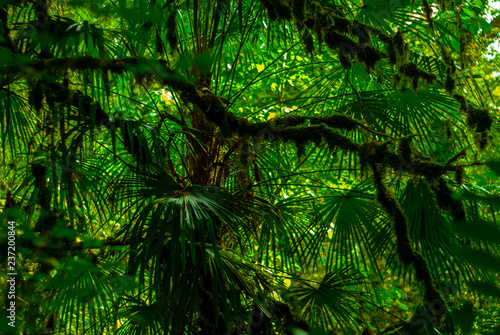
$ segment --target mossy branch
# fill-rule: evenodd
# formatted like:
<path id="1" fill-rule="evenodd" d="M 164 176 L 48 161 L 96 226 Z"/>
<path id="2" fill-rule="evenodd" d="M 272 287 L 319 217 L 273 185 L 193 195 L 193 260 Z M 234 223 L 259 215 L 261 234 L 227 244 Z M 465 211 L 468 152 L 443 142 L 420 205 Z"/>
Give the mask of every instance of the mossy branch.
<path id="1" fill-rule="evenodd" d="M 408 220 L 396 198 L 383 182 L 384 168 L 371 162 L 370 166 L 373 174 L 373 179 L 377 197 L 376 199 L 389 215 L 396 241 L 396 252 L 402 264 L 406 266 L 412 266 L 415 272 L 415 278 L 423 284 L 423 296 L 425 300 L 433 310 L 436 321 L 439 323 L 445 310 L 446 303 L 437 289 L 435 288 L 433 280 L 425 258 L 419 253 L 413 250 L 408 232 Z"/>

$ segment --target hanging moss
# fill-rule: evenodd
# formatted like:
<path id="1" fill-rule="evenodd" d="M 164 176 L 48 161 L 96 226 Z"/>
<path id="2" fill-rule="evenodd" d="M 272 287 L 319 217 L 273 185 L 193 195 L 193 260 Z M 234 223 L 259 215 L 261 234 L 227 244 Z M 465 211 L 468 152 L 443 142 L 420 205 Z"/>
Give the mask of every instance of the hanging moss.
<path id="1" fill-rule="evenodd" d="M 44 94 L 42 85 L 41 80 L 37 80 L 34 86 L 30 88 L 29 97 L 29 101 L 30 105 L 34 108 L 36 112 L 39 112 L 42 108 L 43 104 Z"/>
<path id="2" fill-rule="evenodd" d="M 493 125 L 493 120 L 488 110 L 486 109 L 479 109 L 469 104 L 465 98 L 461 95 L 455 94 L 453 96 L 460 105 L 459 112 L 466 114 L 466 122 L 469 128 L 475 132 L 475 139 L 481 151 L 487 146 L 488 140 L 488 133 L 491 129 L 492 123 Z"/>
<path id="3" fill-rule="evenodd" d="M 404 49 L 405 44 L 402 32 L 399 29 L 396 34 L 393 36 L 391 40 L 397 52 L 399 52 L 399 54 L 403 54 L 405 50 Z"/>
<path id="4" fill-rule="evenodd" d="M 352 67 L 352 63 L 350 57 L 343 54 L 339 52 L 338 54 L 338 58 L 340 63 L 342 67 L 348 70 L 349 69 Z"/>
<path id="5" fill-rule="evenodd" d="M 445 166 L 448 167 L 459 159 L 466 156 L 466 153 L 467 149 L 462 149 L 462 150 L 447 160 Z"/>
<path id="6" fill-rule="evenodd" d="M 291 20 L 292 18 L 292 8 L 285 4 L 280 0 L 261 0 L 260 2 L 267 11 L 270 20 L 275 21 L 276 19 Z"/>
<path id="7" fill-rule="evenodd" d="M 378 146 L 378 142 L 374 140 L 370 141 L 368 141 L 364 143 L 359 147 L 358 156 L 360 162 L 362 175 L 363 174 L 367 167 L 373 163 L 377 163 L 373 160 L 373 156 L 374 154 L 376 149 L 375 148 L 377 144 Z"/>
<path id="8" fill-rule="evenodd" d="M 299 158 L 303 156 L 305 152 L 305 148 L 308 143 L 311 142 L 311 128 L 306 126 L 297 126 L 295 127 L 287 127 L 285 128 L 277 134 L 277 138 L 281 139 L 285 142 L 293 142 L 296 146 L 297 151 L 297 155 Z M 314 130 L 318 130 L 317 128 Z"/>
<path id="9" fill-rule="evenodd" d="M 295 126 L 303 124 L 309 119 L 309 117 L 296 115 L 288 115 L 283 117 L 275 119 L 273 121 L 275 127 L 286 126 Z"/>
<path id="10" fill-rule="evenodd" d="M 399 155 L 403 158 L 403 160 L 409 164 L 413 163 L 412 162 L 412 152 L 411 143 L 414 136 L 407 136 L 400 139 L 398 149 L 397 151 Z"/>
<path id="11" fill-rule="evenodd" d="M 339 129 L 343 129 L 348 131 L 352 131 L 362 124 L 361 122 L 350 117 L 345 115 L 339 114 L 335 114 L 327 116 L 313 117 L 310 118 L 310 124 L 319 124 L 323 123 L 330 127 Z"/>
<path id="12" fill-rule="evenodd" d="M 166 34 L 166 38 L 168 42 L 169 46 L 172 51 L 173 52 L 177 50 L 178 44 L 178 37 L 176 19 L 176 11 L 172 9 L 167 18 L 166 26 L 167 30 Z"/>
<path id="13" fill-rule="evenodd" d="M 245 139 L 244 140 L 243 139 L 238 147 L 238 151 L 240 160 L 240 163 L 242 167 L 246 167 L 248 165 L 250 158 L 250 146 L 249 142 Z"/>
<path id="14" fill-rule="evenodd" d="M 398 89 L 401 82 L 402 78 L 398 73 L 394 73 L 392 77 L 392 85 L 394 89 Z"/>
<path id="15" fill-rule="evenodd" d="M 275 21 L 278 19 L 278 15 L 276 12 L 272 2 L 269 0 L 260 0 L 261 3 L 266 10 L 270 21 Z"/>
<path id="16" fill-rule="evenodd" d="M 406 77 L 411 78 L 415 77 L 419 77 L 420 73 L 420 71 L 415 63 L 408 63 L 403 65 L 399 68 L 399 73 L 400 73 Z"/>
<path id="17" fill-rule="evenodd" d="M 391 45 L 389 44 L 387 48 L 388 59 L 390 64 L 393 65 L 397 64 L 398 55 L 395 48 Z"/>
<path id="18" fill-rule="evenodd" d="M 453 194 L 454 193 L 444 178 L 442 176 L 436 180 L 429 183 L 431 189 L 434 193 L 436 197 L 436 202 L 439 207 L 444 210 L 448 212 L 452 217 L 454 221 L 460 221 L 465 220 L 466 216 L 465 208 L 462 202 L 454 197 Z"/>
<path id="19" fill-rule="evenodd" d="M 359 145 L 351 140 L 347 137 L 331 129 L 326 128 L 321 133 L 324 140 L 328 145 L 331 150 L 335 150 L 337 148 L 347 151 L 356 152 L 359 150 Z"/>
<path id="20" fill-rule="evenodd" d="M 356 42 L 350 38 L 337 32 L 330 29 L 325 32 L 325 42 L 329 48 L 335 51 L 339 50 L 345 55 L 349 55 L 353 53 L 359 49 Z"/>
<path id="21" fill-rule="evenodd" d="M 463 184 L 464 169 L 462 167 L 458 167 L 455 171 L 455 178 L 456 182 L 459 186 Z"/>
<path id="22" fill-rule="evenodd" d="M 443 175 L 447 170 L 444 165 L 439 163 L 428 161 L 423 161 L 420 159 L 414 168 L 416 173 L 420 175 L 424 176 L 430 180 L 433 180 Z"/>
<path id="23" fill-rule="evenodd" d="M 484 109 L 478 109 L 474 107 L 469 105 L 467 111 L 467 117 L 466 122 L 470 129 L 474 130 L 478 133 L 482 133 L 490 130 L 492 125 L 493 121 L 488 110 Z"/>
<path id="24" fill-rule="evenodd" d="M 360 62 L 365 64 L 366 68 L 369 70 L 374 70 L 376 63 L 380 61 L 383 57 L 379 50 L 370 45 L 367 45 L 363 47 L 359 53 L 357 53 L 357 57 Z"/>
<path id="25" fill-rule="evenodd" d="M 304 29 L 303 33 L 302 34 L 302 42 L 304 45 L 305 49 L 308 54 L 312 54 L 314 51 L 314 41 L 312 36 L 308 29 Z"/>
<path id="26" fill-rule="evenodd" d="M 155 49 L 156 55 L 160 55 L 160 56 L 165 54 L 165 50 L 163 42 L 160 34 L 159 33 L 157 28 L 156 27 L 155 36 Z"/>
<path id="27" fill-rule="evenodd" d="M 446 141 L 451 141 L 452 139 L 452 133 L 451 120 L 449 119 L 448 118 L 445 122 L 445 127 Z"/>
<path id="28" fill-rule="evenodd" d="M 441 43 L 439 43 L 439 46 L 443 62 L 448 66 L 447 71 L 449 70 L 451 75 L 455 74 L 456 70 L 455 64 L 453 59 L 448 51 L 448 50 L 445 49 Z"/>
<path id="29" fill-rule="evenodd" d="M 460 110 L 467 110 L 467 100 L 462 96 L 458 94 L 456 94 L 452 96 L 460 105 Z"/>
<path id="30" fill-rule="evenodd" d="M 292 8 L 291 8 L 283 3 L 279 0 L 273 0 L 273 4 L 278 18 L 285 20 L 291 20 L 292 18 Z"/>
<path id="31" fill-rule="evenodd" d="M 361 335 L 372 335 L 374 334 L 372 330 L 368 327 L 365 327 L 363 330 Z"/>
<path id="32" fill-rule="evenodd" d="M 387 51 L 389 59 L 389 63 L 392 65 L 397 65 L 406 63 L 406 61 L 409 55 L 409 46 L 404 40 L 402 32 L 399 29 L 398 32 L 391 37 L 386 38 L 382 37 L 382 41 L 387 44 Z"/>
<path id="33" fill-rule="evenodd" d="M 416 252 L 414 252 L 414 256 L 413 265 L 415 272 L 415 276 L 418 282 L 432 282 L 432 277 L 431 279 L 430 271 L 424 258 L 420 253 Z"/>
<path id="34" fill-rule="evenodd" d="M 353 35 L 358 37 L 358 41 L 359 45 L 363 47 L 371 44 L 371 32 L 369 29 L 362 25 L 356 25 L 353 29 Z"/>
<path id="35" fill-rule="evenodd" d="M 321 12 L 323 11 L 316 11 L 314 15 L 314 24 L 313 29 L 316 33 L 321 32 L 322 32 L 332 26 L 331 16 L 327 15 L 328 14 Z"/>
<path id="36" fill-rule="evenodd" d="M 293 5 L 292 10 L 294 18 L 297 22 L 303 23 L 305 19 L 305 0 L 293 0 Z"/>
<path id="37" fill-rule="evenodd" d="M 427 83 L 432 83 L 437 79 L 436 75 L 427 72 L 418 68 L 416 64 L 410 62 L 403 65 L 399 67 L 398 72 L 408 79 L 412 81 L 412 88 L 416 91 L 418 88 L 420 78 Z"/>
<path id="38" fill-rule="evenodd" d="M 445 82 L 444 87 L 445 85 L 445 91 L 450 94 L 452 94 L 455 88 L 455 82 L 452 76 L 450 69 L 448 68 L 446 72 Z"/>
<path id="39" fill-rule="evenodd" d="M 396 252 L 402 264 L 408 266 L 413 266 L 415 272 L 415 276 L 418 281 L 423 283 L 424 293 L 424 300 L 435 309 L 433 310 L 436 320 L 440 320 L 443 312 L 444 308 L 437 308 L 435 304 L 442 304 L 443 307 L 445 303 L 440 294 L 434 286 L 430 271 L 423 256 L 413 250 L 408 233 L 408 221 L 401 207 L 398 202 L 387 187 L 383 183 L 381 168 L 373 163 L 370 163 L 373 173 L 374 186 L 376 190 L 377 200 L 389 215 L 393 225 L 393 229 L 396 240 Z M 369 151 L 376 152 L 376 150 L 369 149 Z"/>
<path id="40" fill-rule="evenodd" d="M 315 20 L 311 18 L 307 19 L 306 19 L 304 23 L 307 28 L 312 30 L 313 28 L 314 30 L 315 24 Z"/>
<path id="41" fill-rule="evenodd" d="M 233 134 L 234 130 L 228 126 L 228 117 L 227 108 L 218 97 L 211 93 L 209 93 L 204 95 L 203 99 L 208 107 L 204 112 L 204 115 L 209 122 L 213 123 L 218 125 L 221 130 L 221 135 L 224 137 L 228 137 Z M 233 118 L 231 121 L 237 123 L 237 119 Z"/>
<path id="42" fill-rule="evenodd" d="M 413 251 L 409 237 L 407 225 L 407 219 L 401 207 L 389 189 L 384 184 L 382 178 L 382 170 L 373 163 L 369 164 L 372 168 L 374 185 L 376 190 L 376 199 L 388 214 L 391 219 L 396 240 L 396 251 L 402 264 L 409 267 L 413 261 Z"/>
<path id="43" fill-rule="evenodd" d="M 337 16 L 333 16 L 333 26 L 332 28 L 336 31 L 340 33 L 347 33 L 350 31 L 351 25 L 349 20 L 343 17 Z"/>
<path id="44" fill-rule="evenodd" d="M 42 188 L 46 186 L 46 181 L 45 177 L 46 173 L 46 167 L 41 164 L 37 163 L 35 163 L 31 165 L 31 172 L 35 179 L 34 184 L 35 188 Z"/>

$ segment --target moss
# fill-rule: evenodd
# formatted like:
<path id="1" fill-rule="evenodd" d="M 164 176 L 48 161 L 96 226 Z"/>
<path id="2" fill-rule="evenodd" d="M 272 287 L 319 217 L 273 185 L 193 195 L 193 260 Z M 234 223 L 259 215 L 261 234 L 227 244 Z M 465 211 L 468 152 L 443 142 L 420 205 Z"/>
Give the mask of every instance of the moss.
<path id="1" fill-rule="evenodd" d="M 65 67 L 71 67 L 73 68 L 81 71 L 86 70 L 96 70 L 100 68 L 100 64 L 98 59 L 93 58 L 89 56 L 85 56 L 83 57 L 79 57 L 68 60 L 66 61 L 69 63 L 65 64 Z M 59 65 L 61 64 L 56 64 Z"/>
<path id="2" fill-rule="evenodd" d="M 166 38 L 168 42 L 169 46 L 172 51 L 173 52 L 177 50 L 178 44 L 178 37 L 176 19 L 176 11 L 172 10 L 169 14 L 167 18 L 166 26 L 167 30 L 166 34 Z"/>
<path id="3" fill-rule="evenodd" d="M 452 132 L 451 125 L 449 121 L 450 120 L 447 120 L 445 125 L 446 139 L 447 141 L 451 141 L 452 139 Z"/>
<path id="4" fill-rule="evenodd" d="M 454 97 L 453 98 L 459 103 L 461 108 L 465 110 L 467 109 L 467 101 L 462 95 L 456 94 L 452 96 Z"/>
<path id="5" fill-rule="evenodd" d="M 485 149 L 488 143 L 489 136 L 488 135 L 485 131 L 477 136 L 477 141 L 479 145 L 479 148 L 481 151 Z"/>
<path id="6" fill-rule="evenodd" d="M 277 126 L 295 126 L 303 124 L 308 120 L 308 117 L 295 115 L 289 115 L 279 118 L 273 120 L 274 125 Z"/>
<path id="7" fill-rule="evenodd" d="M 333 115 L 318 117 L 310 117 L 310 124 L 319 124 L 323 123 L 330 127 L 339 129 L 343 129 L 349 131 L 356 129 L 361 123 L 361 122 L 350 117 L 345 115 L 339 114 L 333 114 Z"/>
<path id="8" fill-rule="evenodd" d="M 333 16 L 333 29 L 340 33 L 347 33 L 350 31 L 351 25 L 349 20 L 343 17 L 337 16 Z"/>
<path id="9" fill-rule="evenodd" d="M 395 155 L 392 154 L 393 146 L 393 141 L 390 140 L 388 141 L 378 143 L 376 147 L 375 148 L 375 152 L 373 156 L 373 158 L 376 162 L 380 163 L 384 163 L 384 165 L 387 165 L 388 161 Z"/>
<path id="10" fill-rule="evenodd" d="M 292 11 L 294 17 L 297 22 L 304 22 L 305 18 L 305 0 L 293 0 L 293 4 Z"/>
<path id="11" fill-rule="evenodd" d="M 238 147 L 238 151 L 239 155 L 240 163 L 243 167 L 246 167 L 248 165 L 250 157 L 250 145 L 248 141 L 244 139 L 244 141 L 243 139 Z"/>
<path id="12" fill-rule="evenodd" d="M 385 210 L 391 219 L 396 240 L 396 251 L 401 263 L 407 266 L 411 265 L 413 261 L 413 252 L 408 234 L 407 219 L 401 207 L 396 199 L 389 189 L 384 184 L 382 178 L 382 170 L 373 163 L 369 163 L 372 169 L 374 184 L 376 191 L 376 199 Z"/>
<path id="13" fill-rule="evenodd" d="M 314 51 L 314 41 L 312 36 L 308 29 L 304 29 L 303 33 L 302 34 L 302 42 L 304 45 L 305 49 L 308 54 L 312 54 Z"/>
<path id="14" fill-rule="evenodd" d="M 397 151 L 399 155 L 403 158 L 404 162 L 407 162 L 408 164 L 412 164 L 412 152 L 411 143 L 414 136 L 407 136 L 400 139 L 399 144 Z"/>
<path id="15" fill-rule="evenodd" d="M 415 272 L 415 274 L 417 281 L 422 282 L 432 282 L 432 277 L 431 279 L 430 271 L 424 258 L 420 253 L 416 252 L 414 252 L 414 256 L 413 265 Z"/>
<path id="16" fill-rule="evenodd" d="M 374 70 L 376 63 L 380 61 L 383 57 L 379 50 L 378 50 L 372 46 L 368 45 L 364 47 L 363 47 L 359 53 L 357 55 L 359 61 L 365 64 L 366 68 L 369 70 Z"/>
<path id="17" fill-rule="evenodd" d="M 218 97 L 210 93 L 204 96 L 204 100 L 208 101 L 209 108 L 205 110 L 204 114 L 207 120 L 212 123 L 217 124 L 221 130 L 223 136 L 226 137 L 230 136 L 235 130 L 228 127 L 227 116 L 228 115 L 226 106 L 222 102 Z M 235 120 L 233 117 L 232 121 L 234 122 Z"/>
<path id="18" fill-rule="evenodd" d="M 322 31 L 331 27 L 332 25 L 331 16 L 325 14 L 320 11 L 316 11 L 315 14 L 314 21 L 315 19 L 313 30 L 317 32 Z"/>
<path id="19" fill-rule="evenodd" d="M 452 217 L 454 221 L 460 221 L 465 220 L 466 216 L 465 208 L 463 204 L 460 200 L 454 198 L 453 193 L 454 193 L 444 178 L 440 177 L 435 181 L 429 183 L 431 189 L 434 193 L 436 197 L 436 202 L 439 207 L 444 210 L 448 212 Z"/>
<path id="20" fill-rule="evenodd" d="M 434 287 L 432 278 L 426 262 L 422 255 L 413 251 L 408 233 L 408 221 L 400 205 L 390 191 L 384 184 L 382 178 L 382 170 L 374 162 L 370 163 L 373 173 L 374 184 L 377 196 L 377 200 L 389 215 L 393 223 L 393 228 L 396 241 L 396 251 L 402 264 L 408 266 L 412 265 L 415 271 L 415 275 L 417 280 L 423 283 L 424 289 L 424 297 L 425 301 L 434 307 L 433 313 L 438 320 L 443 310 L 436 308 L 435 303 L 445 303 L 438 291 Z M 375 147 L 364 149 L 374 153 L 378 150 Z"/>
<path id="21" fill-rule="evenodd" d="M 416 64 L 410 62 L 403 65 L 399 67 L 398 72 L 408 79 L 412 81 L 412 88 L 416 91 L 418 88 L 419 80 L 422 79 L 427 83 L 433 83 L 437 78 L 435 74 L 429 73 L 418 68 Z"/>
<path id="22" fill-rule="evenodd" d="M 375 151 L 375 146 L 377 142 L 373 140 L 374 141 L 368 141 L 359 146 L 358 157 L 360 162 L 361 168 L 362 174 L 368 166 L 373 162 L 373 160 L 372 156 Z"/>
<path id="23" fill-rule="evenodd" d="M 326 128 L 321 134 L 324 140 L 328 145 L 331 150 L 333 150 L 336 148 L 340 148 L 346 151 L 357 152 L 359 149 L 359 144 L 352 141 L 347 137 L 331 129 Z"/>
<path id="24" fill-rule="evenodd" d="M 415 77 L 411 78 L 412 88 L 415 92 L 418 90 L 419 84 L 419 78 L 420 80 L 419 76 L 413 76 Z"/>
<path id="25" fill-rule="evenodd" d="M 445 80 L 444 86 L 447 93 L 452 94 L 455 88 L 455 82 L 453 78 L 452 77 L 451 71 L 447 70 Z"/>
<path id="26" fill-rule="evenodd" d="M 372 335 L 374 334 L 370 328 L 369 327 L 365 327 L 362 332 L 361 335 Z"/>
<path id="27" fill-rule="evenodd" d="M 35 163 L 31 165 L 31 172 L 35 179 L 34 184 L 36 188 L 42 188 L 46 186 L 46 182 L 45 178 L 46 172 L 46 167 L 41 164 L 37 163 Z"/>
<path id="28" fill-rule="evenodd" d="M 346 36 L 339 33 L 331 29 L 330 29 L 325 32 L 325 42 L 330 49 L 335 50 L 339 50 L 345 55 L 349 55 L 353 53 L 359 49 L 355 41 Z"/>
<path id="29" fill-rule="evenodd" d="M 278 15 L 276 12 L 272 2 L 269 0 L 262 0 L 260 1 L 262 5 L 266 10 L 270 21 L 274 21 L 278 19 Z"/>
<path id="30" fill-rule="evenodd" d="M 371 41 L 370 30 L 364 26 L 362 25 L 357 25 L 353 30 L 353 35 L 358 37 L 358 42 L 360 46 L 370 45 Z"/>
<path id="31" fill-rule="evenodd" d="M 439 46 L 443 62 L 447 65 L 448 69 L 446 70 L 450 72 L 450 74 L 454 74 L 456 71 L 454 61 L 449 52 L 444 48 L 442 44 L 439 44 Z"/>
<path id="32" fill-rule="evenodd" d="M 441 176 L 447 171 L 445 166 L 442 164 L 434 162 L 428 161 L 423 161 L 420 158 L 419 163 L 420 164 L 415 164 L 415 172 L 420 175 L 424 176 L 430 180 L 433 180 L 440 177 Z"/>
<path id="33" fill-rule="evenodd" d="M 493 122 L 488 110 L 484 109 L 479 109 L 469 106 L 467 113 L 467 117 L 466 122 L 469 127 L 477 132 L 484 132 L 490 130 Z"/>
<path id="34" fill-rule="evenodd" d="M 260 2 L 266 10 L 269 18 L 272 22 L 278 19 L 288 20 L 292 20 L 292 8 L 280 0 L 261 0 Z"/>
<path id="35" fill-rule="evenodd" d="M 398 30 L 391 40 L 396 50 L 399 54 L 403 54 L 404 52 L 404 48 L 405 44 L 402 32 L 399 30 Z"/>
<path id="36" fill-rule="evenodd" d="M 244 128 L 248 127 L 249 122 L 246 119 L 237 117 L 235 114 L 231 113 L 227 113 L 226 120 L 228 129 L 230 130 L 234 130 L 240 128 Z"/>
<path id="37" fill-rule="evenodd" d="M 398 32 L 391 37 L 387 38 L 382 37 L 382 40 L 386 43 L 389 60 L 389 63 L 393 65 L 404 64 L 409 54 L 409 48 L 404 40 L 402 32 L 398 30 Z"/>
<path id="38" fill-rule="evenodd" d="M 479 109 L 474 107 L 470 105 L 467 105 L 467 115 L 466 122 L 469 128 L 476 133 L 475 139 L 479 146 L 480 150 L 484 150 L 487 145 L 488 141 L 488 131 L 490 130 L 493 123 L 493 120 L 488 110 L 484 109 Z"/>
<path id="39" fill-rule="evenodd" d="M 308 29 L 314 29 L 315 24 L 315 20 L 311 18 L 308 19 L 304 21 L 305 24 Z"/>
<path id="40" fill-rule="evenodd" d="M 389 63 L 392 65 L 398 64 L 397 63 L 397 59 L 398 55 L 396 50 L 390 43 L 387 47 L 387 51 Z"/>
<path id="41" fill-rule="evenodd" d="M 275 11 L 279 19 L 287 20 L 291 20 L 292 18 L 292 8 L 291 8 L 283 3 L 279 0 L 274 0 L 273 3 Z"/>
<path id="42" fill-rule="evenodd" d="M 394 89 L 400 88 L 399 87 L 400 83 L 402 79 L 402 78 L 399 74 L 395 73 L 394 73 L 392 77 L 392 84 Z"/>
<path id="43" fill-rule="evenodd" d="M 307 142 L 305 142 L 295 141 L 297 156 L 299 158 L 303 157 L 305 154 L 305 147 Z"/>
<path id="44" fill-rule="evenodd" d="M 348 70 L 349 69 L 352 67 L 352 63 L 350 57 L 345 55 L 341 53 L 338 53 L 338 58 L 340 63 L 343 68 Z"/>
<path id="45" fill-rule="evenodd" d="M 278 133 L 277 132 L 277 137 L 281 138 L 282 139 L 286 142 L 288 141 L 292 141 L 296 143 L 305 143 L 309 141 L 310 139 L 310 135 L 311 129 L 310 127 L 301 125 L 302 126 L 287 127 Z"/>
<path id="46" fill-rule="evenodd" d="M 41 80 L 37 80 L 35 84 L 31 89 L 29 95 L 29 101 L 30 105 L 34 108 L 36 112 L 39 112 L 42 108 L 43 107 L 44 91 L 41 82 Z"/>
<path id="47" fill-rule="evenodd" d="M 466 156 L 466 153 L 467 149 L 462 149 L 462 150 L 447 160 L 445 166 L 448 167 L 452 164 L 456 162 L 459 159 Z"/>
<path id="48" fill-rule="evenodd" d="M 435 288 L 432 282 L 428 283 L 424 282 L 424 299 L 431 309 L 434 315 L 436 325 L 439 325 L 446 310 L 446 303 L 443 298 L 439 291 Z"/>

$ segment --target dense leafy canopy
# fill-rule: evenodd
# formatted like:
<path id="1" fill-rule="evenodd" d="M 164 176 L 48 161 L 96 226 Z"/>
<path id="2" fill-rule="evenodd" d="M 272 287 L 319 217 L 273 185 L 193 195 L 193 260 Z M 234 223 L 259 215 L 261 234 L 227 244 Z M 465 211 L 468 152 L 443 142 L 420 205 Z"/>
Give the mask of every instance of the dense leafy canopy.
<path id="1" fill-rule="evenodd" d="M 10 299 L 2 299 L 2 331 L 7 334 L 160 334 L 438 334 L 499 333 L 498 285 L 500 231 L 497 225 L 500 160 L 498 132 L 498 58 L 494 48 L 500 28 L 495 9 L 483 0 L 346 1 L 342 0 L 172 0 L 96 1 L 2 0 L 0 7 L 0 99 L 2 222 L 16 222 L 16 327 L 6 324 Z M 11 229 L 1 229 L 2 262 L 12 262 L 7 247 Z M 2 293 L 11 285 L 2 277 Z"/>

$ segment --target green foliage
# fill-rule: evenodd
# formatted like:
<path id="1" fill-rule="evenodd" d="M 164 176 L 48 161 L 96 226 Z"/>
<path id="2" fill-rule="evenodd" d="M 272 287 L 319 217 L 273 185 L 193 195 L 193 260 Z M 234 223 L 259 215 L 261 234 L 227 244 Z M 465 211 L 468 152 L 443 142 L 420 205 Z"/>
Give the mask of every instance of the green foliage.
<path id="1" fill-rule="evenodd" d="M 308 0 L 134 1 L 37 1 L 0 1 L 0 121 L 2 222 L 15 221 L 16 327 L 1 326 L 4 333 L 139 334 L 373 334 L 448 334 L 497 333 L 498 281 L 500 232 L 497 226 L 499 165 L 496 60 L 485 62 L 483 56 L 498 31 L 498 22 L 487 19 L 494 12 L 485 1 L 315 1 Z M 8 249 L 10 227 L 0 232 L 2 262 L 13 262 Z M 4 293 L 11 287 L 2 274 L 0 288 Z M 10 297 L 1 302 L 5 314 Z"/>

